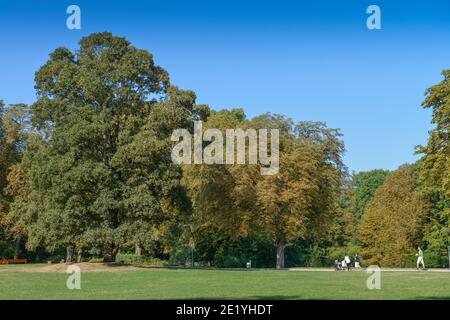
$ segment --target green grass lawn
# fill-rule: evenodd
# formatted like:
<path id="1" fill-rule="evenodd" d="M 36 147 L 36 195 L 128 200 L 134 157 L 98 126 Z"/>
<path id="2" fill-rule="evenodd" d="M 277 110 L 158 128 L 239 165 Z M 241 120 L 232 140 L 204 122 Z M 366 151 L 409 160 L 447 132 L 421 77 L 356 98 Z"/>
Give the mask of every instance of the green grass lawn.
<path id="1" fill-rule="evenodd" d="M 140 271 L 105 272 L 83 272 L 81 276 L 81 290 L 67 290 L 66 285 L 67 275 L 63 273 L 44 273 L 32 272 L 32 265 L 26 272 L 11 268 L 0 268 L 0 299 L 450 299 L 450 273 L 414 272 L 382 272 L 381 290 L 369 290 L 366 286 L 367 274 L 363 272 L 309 272 L 266 270 L 245 271 L 221 270 L 192 270 L 144 269 Z"/>

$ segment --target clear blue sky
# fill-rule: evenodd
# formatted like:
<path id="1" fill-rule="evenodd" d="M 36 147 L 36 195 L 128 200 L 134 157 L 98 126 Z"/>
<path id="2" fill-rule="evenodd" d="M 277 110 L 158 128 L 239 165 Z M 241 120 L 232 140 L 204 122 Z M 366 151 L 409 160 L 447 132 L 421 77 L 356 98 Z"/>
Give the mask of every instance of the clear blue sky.
<path id="1" fill-rule="evenodd" d="M 196 91 L 199 103 L 206 103 L 215 109 L 243 107 L 249 117 L 265 112 L 282 113 L 296 120 L 320 120 L 343 130 L 347 151 L 344 159 L 350 170 L 358 171 L 379 168 L 393 169 L 402 163 L 414 161 L 413 151 L 415 144 L 425 144 L 430 124 L 430 111 L 421 109 L 424 90 L 441 80 L 440 72 L 450 66 L 450 1 L 403 0 L 263 1 L 210 0 L 206 1 L 133 1 L 12 1 L 0 0 L 0 98 L 9 103 L 32 103 L 35 99 L 33 85 L 34 72 L 45 62 L 50 52 L 60 45 L 75 49 L 80 38 L 93 32 L 108 31 L 127 38 L 136 46 L 152 52 L 156 62 L 169 71 L 173 84 Z M 366 28 L 366 8 L 371 4 L 380 5 L 382 15 L 382 30 L 371 31 Z M 74 3 L 81 7 L 82 30 L 71 30 L 66 29 L 66 7 Z"/>

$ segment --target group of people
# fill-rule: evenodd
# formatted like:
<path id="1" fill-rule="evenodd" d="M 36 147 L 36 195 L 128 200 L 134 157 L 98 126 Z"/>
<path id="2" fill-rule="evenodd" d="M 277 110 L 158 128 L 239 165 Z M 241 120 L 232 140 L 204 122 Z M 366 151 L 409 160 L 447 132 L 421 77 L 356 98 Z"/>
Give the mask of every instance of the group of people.
<path id="1" fill-rule="evenodd" d="M 351 260 L 349 256 L 347 254 L 341 262 L 339 259 L 336 259 L 335 262 L 335 268 L 337 271 L 341 270 L 345 270 L 350 271 L 351 267 Z M 360 269 L 361 267 L 360 262 L 361 264 L 361 257 L 357 254 L 355 254 L 354 261 L 354 268 L 356 269 Z"/>
<path id="2" fill-rule="evenodd" d="M 335 261 L 335 271 L 344 270 L 350 271 L 351 267 L 351 260 L 350 258 L 347 254 L 341 262 L 338 258 Z M 423 270 L 427 270 L 426 269 L 424 261 L 424 255 L 423 251 L 421 247 L 417 247 L 417 251 L 416 255 L 417 259 L 417 269 L 419 270 L 421 266 Z M 354 258 L 354 268 L 356 269 L 360 269 L 361 267 L 361 258 L 357 253 Z"/>

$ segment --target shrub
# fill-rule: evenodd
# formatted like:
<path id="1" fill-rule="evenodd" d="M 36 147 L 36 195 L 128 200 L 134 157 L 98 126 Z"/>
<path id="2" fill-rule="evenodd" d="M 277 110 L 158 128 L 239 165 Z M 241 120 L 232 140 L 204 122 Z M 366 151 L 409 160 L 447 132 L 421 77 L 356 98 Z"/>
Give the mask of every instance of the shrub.
<path id="1" fill-rule="evenodd" d="M 334 261 L 338 258 L 341 262 L 347 254 L 348 255 L 353 263 L 354 263 L 354 258 L 356 254 L 359 254 L 361 258 L 361 266 L 365 266 L 364 261 L 361 252 L 361 247 L 355 244 L 348 244 L 347 246 L 341 247 L 332 247 L 328 248 L 327 253 L 327 257 L 326 262 L 327 266 L 334 265 Z"/>
<path id="2" fill-rule="evenodd" d="M 190 263 L 191 255 L 191 248 L 188 246 L 183 245 L 185 246 L 180 246 L 173 249 L 170 255 L 169 262 L 170 265 L 181 266 L 185 266 L 185 267 Z"/>
<path id="3" fill-rule="evenodd" d="M 116 257 L 116 262 L 120 262 L 126 264 L 142 264 L 160 266 L 166 265 L 167 264 L 163 261 L 153 257 L 143 256 L 137 256 L 133 253 L 129 253 L 119 252 Z"/>

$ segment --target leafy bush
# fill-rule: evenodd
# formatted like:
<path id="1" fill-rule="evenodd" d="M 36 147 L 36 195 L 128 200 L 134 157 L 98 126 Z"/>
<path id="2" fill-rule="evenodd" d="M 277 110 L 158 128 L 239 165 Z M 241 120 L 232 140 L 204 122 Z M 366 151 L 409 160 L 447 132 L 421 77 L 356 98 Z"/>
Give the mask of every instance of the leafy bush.
<path id="1" fill-rule="evenodd" d="M 179 246 L 173 249 L 170 255 L 169 262 L 170 265 L 179 266 L 187 266 L 190 262 L 187 261 L 191 259 L 191 249 L 189 246 L 183 245 L 184 246 Z"/>
<path id="2" fill-rule="evenodd" d="M 64 261 L 65 263 L 66 256 L 57 254 L 53 254 L 55 255 L 51 255 L 45 258 L 45 261 L 51 261 L 53 263 L 61 263 L 59 262 Z"/>
<path id="3" fill-rule="evenodd" d="M 161 266 L 165 265 L 165 262 L 156 258 L 143 256 L 137 256 L 133 253 L 127 253 L 119 252 L 116 257 L 116 262 L 124 263 L 125 264 L 143 264 L 150 265 Z"/>
<path id="4" fill-rule="evenodd" d="M 425 252 L 424 259 L 425 265 L 428 269 L 428 267 L 435 268 L 447 268 L 448 266 L 448 259 L 444 259 L 447 257 L 442 258 L 444 257 L 438 253 L 431 251 L 427 252 Z"/>
<path id="5" fill-rule="evenodd" d="M 364 263 L 363 258 L 361 254 L 361 247 L 355 244 L 350 243 L 346 246 L 342 247 L 332 247 L 328 248 L 327 253 L 327 262 L 326 260 L 327 266 L 335 265 L 334 264 L 334 262 L 337 258 L 341 262 L 347 254 L 348 255 L 353 263 L 355 255 L 358 254 L 361 256 L 361 266 L 364 266 Z"/>
<path id="6" fill-rule="evenodd" d="M 15 250 L 14 246 L 10 245 L 7 245 L 2 251 L 0 257 L 2 259 L 9 259 L 13 258 Z"/>
<path id="7" fill-rule="evenodd" d="M 306 266 L 309 267 L 319 267 L 323 266 L 327 264 L 327 252 L 326 248 L 324 248 L 320 247 L 316 245 L 311 247 L 310 248 L 305 254 L 306 262 Z"/>

